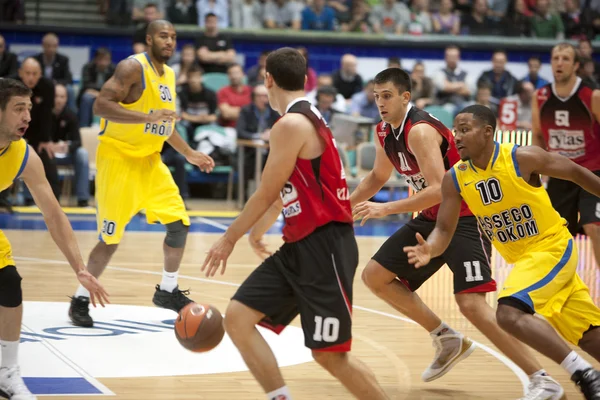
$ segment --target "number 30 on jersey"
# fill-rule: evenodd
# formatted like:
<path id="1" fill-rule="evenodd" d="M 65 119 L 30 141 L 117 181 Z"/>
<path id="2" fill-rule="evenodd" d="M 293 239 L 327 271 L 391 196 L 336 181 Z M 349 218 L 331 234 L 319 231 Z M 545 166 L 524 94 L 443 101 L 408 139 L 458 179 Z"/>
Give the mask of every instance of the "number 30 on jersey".
<path id="1" fill-rule="evenodd" d="M 172 102 L 172 96 L 169 87 L 165 85 L 160 84 L 159 87 L 160 97 L 163 102 Z"/>

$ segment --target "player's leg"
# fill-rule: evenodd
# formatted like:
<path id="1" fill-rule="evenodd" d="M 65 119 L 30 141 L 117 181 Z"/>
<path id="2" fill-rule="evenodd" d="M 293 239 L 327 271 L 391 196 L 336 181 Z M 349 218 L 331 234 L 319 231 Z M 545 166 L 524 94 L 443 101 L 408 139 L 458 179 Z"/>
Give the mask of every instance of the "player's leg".
<path id="1" fill-rule="evenodd" d="M 0 339 L 1 353 L 0 376 L 0 395 L 17 399 L 28 400 L 36 399 L 26 387 L 21 377 L 18 361 L 18 352 L 23 313 L 21 279 L 12 257 L 10 243 L 0 229 Z"/>
<path id="2" fill-rule="evenodd" d="M 579 193 L 579 202 L 578 207 L 580 214 L 579 226 L 582 226 L 585 234 L 591 241 L 597 267 L 600 267 L 600 199 L 592 194 L 580 188 Z M 600 171 L 595 171 L 596 175 L 600 176 Z"/>
<path id="3" fill-rule="evenodd" d="M 464 356 L 468 355 L 474 348 L 472 342 L 454 330 L 440 319 L 420 298 L 415 291 L 445 263 L 441 257 L 432 260 L 427 266 L 417 269 L 409 262 L 403 247 L 417 244 L 415 233 L 419 232 L 425 239 L 434 228 L 435 222 L 425 220 L 419 216 L 404 226 L 388 239 L 368 263 L 362 274 L 363 281 L 371 291 L 397 310 L 416 322 L 429 332 L 434 344 L 436 351 L 433 362 L 424 373 L 422 377 L 425 381 L 431 381 L 441 376 L 448 371 Z"/>
<path id="4" fill-rule="evenodd" d="M 289 245 L 284 245 L 280 250 L 266 260 L 248 276 L 234 295 L 227 309 L 224 324 L 225 329 L 234 344 L 238 349 L 250 371 L 266 393 L 269 400 L 278 396 L 287 396 L 282 398 L 286 400 L 291 399 L 290 391 L 286 386 L 274 355 L 268 344 L 255 326 L 260 325 L 279 333 L 299 314 L 292 289 L 281 272 L 284 268 L 286 249 Z"/>
<path id="5" fill-rule="evenodd" d="M 145 202 L 146 214 L 149 223 L 161 222 L 166 228 L 166 236 L 163 243 L 164 265 L 161 283 L 156 286 L 153 303 L 157 306 L 178 312 L 193 300 L 186 296 L 190 292 L 179 290 L 178 281 L 178 273 L 185 248 L 190 222 L 183 200 L 168 168 L 162 161 L 159 155 L 155 155 L 153 162 L 154 166 L 148 179 L 148 197 Z"/>

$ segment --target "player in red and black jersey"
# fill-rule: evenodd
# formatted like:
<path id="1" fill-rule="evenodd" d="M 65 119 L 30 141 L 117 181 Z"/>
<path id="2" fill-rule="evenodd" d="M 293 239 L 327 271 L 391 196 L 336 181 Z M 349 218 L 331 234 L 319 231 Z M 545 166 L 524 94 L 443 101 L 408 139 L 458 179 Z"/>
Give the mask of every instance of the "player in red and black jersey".
<path id="1" fill-rule="evenodd" d="M 580 64 L 577 50 L 570 44 L 565 43 L 554 46 L 551 55 L 551 63 L 555 82 L 537 90 L 532 100 L 532 142 L 550 152 L 559 153 L 600 176 L 600 90 L 595 90 L 584 84 L 576 74 Z M 592 242 L 597 263 L 600 263 L 600 199 L 571 182 L 549 177 L 547 190 L 554 207 L 568 223 L 571 234 L 585 233 Z"/>
<path id="2" fill-rule="evenodd" d="M 280 333 L 299 313 L 305 336 L 305 345 L 312 350 L 314 359 L 339 380 L 357 399 L 388 399 L 369 369 L 349 354 L 352 336 L 352 288 L 358 261 L 358 249 L 354 234 L 348 190 L 340 157 L 331 132 L 321 114 L 304 96 L 306 61 L 296 49 L 284 48 L 273 52 L 267 57 L 265 85 L 268 90 L 270 105 L 282 115 L 270 131 L 270 152 L 260 185 L 247 203 L 243 211 L 209 252 L 202 268 L 209 275 L 214 275 L 223 263 L 222 272 L 236 242 L 251 228 L 250 241 L 255 252 L 263 257 L 268 254 L 260 239 L 283 211 L 284 221 L 283 231 L 284 245 L 253 271 L 236 292 L 226 312 L 225 327 L 230 337 L 239 350 L 250 370 L 266 392 L 268 399 L 292 399 L 271 350 L 256 328 L 257 323 Z"/>
<path id="3" fill-rule="evenodd" d="M 419 270 L 410 264 L 403 247 L 417 245 L 416 233 L 420 233 L 426 239 L 435 226 L 441 195 L 441 182 L 446 171 L 460 159 L 454 143 L 452 132 L 432 115 L 411 105 L 411 81 L 409 75 L 401 69 L 394 68 L 382 71 L 375 78 L 375 97 L 382 120 L 376 130 L 376 157 L 374 167 L 351 195 L 351 202 L 355 218 L 369 219 L 394 214 L 420 212 L 418 216 L 402 227 L 386 241 L 366 266 L 362 276 L 364 282 L 374 293 L 393 307 L 418 323 L 430 333 L 437 349 L 434 361 L 423 374 L 423 380 L 431 381 L 440 377 L 474 350 L 473 342 L 446 324 L 427 307 L 415 292 L 419 287 L 446 263 L 453 272 L 455 298 L 463 314 L 500 349 L 529 375 L 544 373 L 540 365 L 525 346 L 500 328 L 496 321 L 495 312 L 486 302 L 484 293 L 496 291 L 496 282 L 492 279 L 490 266 L 491 242 L 480 233 L 476 219 L 463 201 L 457 231 L 446 252 Z M 408 198 L 388 203 L 375 203 L 366 201 L 378 192 L 390 177 L 394 167 L 417 192 Z M 527 397 L 533 399 L 550 399 L 547 392 L 540 390 L 540 397 Z M 549 377 L 545 377 L 542 384 L 560 386 Z"/>

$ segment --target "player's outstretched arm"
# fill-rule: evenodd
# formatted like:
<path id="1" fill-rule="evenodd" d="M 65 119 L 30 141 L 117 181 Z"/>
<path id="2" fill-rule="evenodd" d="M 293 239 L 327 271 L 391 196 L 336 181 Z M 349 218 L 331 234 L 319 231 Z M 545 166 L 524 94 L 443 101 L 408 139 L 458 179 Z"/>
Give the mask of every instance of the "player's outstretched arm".
<path id="1" fill-rule="evenodd" d="M 350 202 L 352 207 L 370 199 L 380 190 L 389 179 L 394 167 L 392 163 L 387 156 L 378 139 L 376 139 L 375 142 L 376 150 L 376 154 L 373 168 L 359 184 L 350 196 Z"/>
<path id="2" fill-rule="evenodd" d="M 589 170 L 577 164 L 565 157 L 555 153 L 550 153 L 544 150 L 534 146 L 518 147 L 516 153 L 518 173 L 528 182 L 532 174 L 540 175 L 544 175 L 560 179 L 572 181 L 590 193 L 600 197 L 600 178 Z"/>
<path id="3" fill-rule="evenodd" d="M 259 257 L 264 259 L 272 254 L 268 251 L 262 239 L 265 233 L 270 229 L 281 214 L 283 203 L 280 197 L 278 198 L 265 213 L 262 217 L 253 227 L 249 233 L 249 241 L 252 248 Z"/>
<path id="4" fill-rule="evenodd" d="M 174 121 L 177 117 L 175 111 L 161 109 L 151 114 L 146 114 L 141 112 L 125 109 L 119 103 L 125 100 L 133 86 L 142 84 L 142 66 L 136 59 L 125 59 L 118 64 L 113 75 L 102 87 L 93 107 L 94 114 L 113 122 L 127 124 L 139 124 L 170 119 Z"/>
<path id="5" fill-rule="evenodd" d="M 532 144 L 546 150 L 546 145 L 544 137 L 541 128 L 541 124 L 540 120 L 539 109 L 537 99 L 538 90 L 536 90 L 531 100 L 532 118 Z"/>
<path id="6" fill-rule="evenodd" d="M 95 307 L 96 298 L 103 305 L 108 302 L 108 295 L 102 286 L 87 270 L 82 258 L 74 233 L 67 217 L 61 208 L 46 178 L 43 165 L 39 157 L 30 146 L 28 153 L 29 154 L 25 167 L 21 176 L 29 189 L 36 203 L 40 209 L 52 238 L 64 255 L 84 287 L 90 291 L 90 299 Z"/>
<path id="7" fill-rule="evenodd" d="M 452 175 L 453 171 L 452 169 L 445 173 L 442 183 L 442 201 L 437 216 L 436 225 L 426 242 L 418 232 L 416 235 L 419 245 L 415 246 L 408 246 L 403 248 L 407 254 L 410 263 L 414 264 L 418 268 L 428 264 L 430 260 L 442 254 L 447 248 L 453 236 L 457 226 L 460 213 L 462 198 L 457 189 L 455 181 Z"/>
<path id="8" fill-rule="evenodd" d="M 179 134 L 176 129 L 172 133 L 167 141 L 173 148 L 185 157 L 188 162 L 199 167 L 201 171 L 206 172 L 211 172 L 214 168 L 215 164 L 213 159 L 209 156 L 205 154 L 198 151 L 193 150 L 189 145 Z"/>

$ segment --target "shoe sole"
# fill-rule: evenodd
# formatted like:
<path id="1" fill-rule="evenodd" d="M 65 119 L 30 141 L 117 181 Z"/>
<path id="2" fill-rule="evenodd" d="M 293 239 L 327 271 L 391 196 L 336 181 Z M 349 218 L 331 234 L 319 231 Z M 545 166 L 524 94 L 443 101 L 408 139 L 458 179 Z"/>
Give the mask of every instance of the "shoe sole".
<path id="1" fill-rule="evenodd" d="M 91 324 L 84 324 L 78 323 L 75 321 L 73 319 L 70 313 L 69 314 L 69 318 L 72 324 L 73 325 L 79 327 L 89 328 L 93 327 L 94 324 L 92 320 Z"/>
<path id="2" fill-rule="evenodd" d="M 439 373 L 428 378 L 421 378 L 425 382 L 430 382 L 440 378 L 450 371 L 456 364 L 470 356 L 476 348 L 476 344 L 469 339 L 465 338 L 463 340 L 463 347 L 466 340 L 467 340 L 471 343 L 469 347 L 464 350 L 448 363 L 446 365 L 443 369 L 441 369 Z"/>

